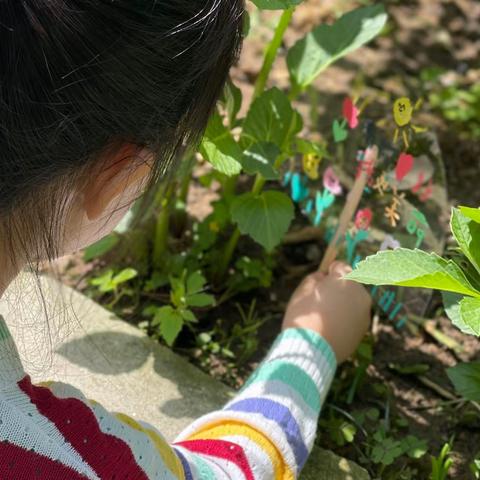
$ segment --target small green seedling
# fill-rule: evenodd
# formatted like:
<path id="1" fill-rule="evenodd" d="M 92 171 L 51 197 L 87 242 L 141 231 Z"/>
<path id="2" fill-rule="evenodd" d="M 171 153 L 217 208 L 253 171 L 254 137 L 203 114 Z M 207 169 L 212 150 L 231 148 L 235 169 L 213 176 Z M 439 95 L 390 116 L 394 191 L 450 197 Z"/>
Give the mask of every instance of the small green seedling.
<path id="1" fill-rule="evenodd" d="M 438 457 L 432 457 L 431 460 L 432 471 L 429 480 L 446 480 L 449 471 L 453 465 L 453 461 L 450 456 L 451 452 L 451 445 L 447 442 L 443 447 Z"/>
<path id="2" fill-rule="evenodd" d="M 211 295 L 204 292 L 206 281 L 205 277 L 198 271 L 188 275 L 185 269 L 180 278 L 170 277 L 171 292 L 170 297 L 171 305 L 157 306 L 151 305 L 144 310 L 144 315 L 152 318 L 151 327 L 155 329 L 157 336 L 164 339 L 169 346 L 172 346 L 184 326 L 198 322 L 197 317 L 191 309 L 212 306 L 215 304 L 215 298 Z"/>
<path id="3" fill-rule="evenodd" d="M 125 284 L 138 276 L 138 272 L 132 268 L 125 268 L 116 275 L 112 269 L 110 269 L 100 276 L 90 280 L 90 285 L 97 287 L 99 292 L 104 294 L 113 293 L 113 299 L 107 306 L 111 308 L 123 297 L 132 294 L 132 290 L 125 287 Z"/>

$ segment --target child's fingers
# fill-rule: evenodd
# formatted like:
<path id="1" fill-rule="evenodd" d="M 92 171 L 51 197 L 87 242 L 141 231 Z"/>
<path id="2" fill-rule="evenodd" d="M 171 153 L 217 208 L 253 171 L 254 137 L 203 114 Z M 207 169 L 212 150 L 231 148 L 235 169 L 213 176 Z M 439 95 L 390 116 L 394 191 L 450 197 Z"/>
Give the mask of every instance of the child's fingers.
<path id="1" fill-rule="evenodd" d="M 329 275 L 340 278 L 342 278 L 352 271 L 352 268 L 347 264 L 343 262 L 337 261 L 335 261 L 330 265 L 329 270 Z"/>

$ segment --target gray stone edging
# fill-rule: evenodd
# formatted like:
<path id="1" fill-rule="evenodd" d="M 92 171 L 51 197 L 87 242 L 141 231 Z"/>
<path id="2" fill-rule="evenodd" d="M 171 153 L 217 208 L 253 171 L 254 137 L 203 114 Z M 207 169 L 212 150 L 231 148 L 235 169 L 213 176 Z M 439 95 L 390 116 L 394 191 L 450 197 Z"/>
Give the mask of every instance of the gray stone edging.
<path id="1" fill-rule="evenodd" d="M 4 315 L 18 345 L 26 369 L 35 381 L 54 380 L 71 383 L 84 392 L 87 397 L 95 399 L 112 411 L 119 411 L 154 424 L 170 441 L 194 419 L 221 406 L 233 394 L 230 389 L 207 375 L 168 349 L 150 340 L 137 328 L 119 319 L 88 298 L 67 287 L 59 288 L 57 281 L 50 279 L 42 279 L 42 292 L 48 306 L 50 331 L 45 325 L 45 312 L 41 309 L 42 301 L 31 275 L 23 274 L 0 301 L 0 314 Z M 328 451 L 315 448 L 301 477 L 304 480 L 368 480 L 369 476 L 364 469 Z M 44 352 L 51 351 L 50 338 L 53 338 L 53 355 Z"/>

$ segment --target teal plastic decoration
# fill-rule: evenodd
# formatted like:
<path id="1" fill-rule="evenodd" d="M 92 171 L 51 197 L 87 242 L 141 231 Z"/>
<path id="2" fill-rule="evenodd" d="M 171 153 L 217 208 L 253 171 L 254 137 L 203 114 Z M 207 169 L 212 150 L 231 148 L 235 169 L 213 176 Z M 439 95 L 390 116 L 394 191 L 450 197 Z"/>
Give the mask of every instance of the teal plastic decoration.
<path id="1" fill-rule="evenodd" d="M 314 220 L 314 225 L 316 226 L 320 225 L 325 210 L 332 206 L 335 201 L 335 196 L 329 190 L 325 189 L 322 194 L 317 190 L 315 202 L 316 212 Z"/>

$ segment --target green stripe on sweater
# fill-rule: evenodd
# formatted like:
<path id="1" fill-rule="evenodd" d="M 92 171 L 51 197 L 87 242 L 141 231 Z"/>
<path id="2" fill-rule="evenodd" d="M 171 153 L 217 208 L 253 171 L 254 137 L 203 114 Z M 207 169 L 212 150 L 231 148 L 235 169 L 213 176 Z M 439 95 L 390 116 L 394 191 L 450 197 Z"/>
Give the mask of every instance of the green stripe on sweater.
<path id="1" fill-rule="evenodd" d="M 253 373 L 243 388 L 245 388 L 257 382 L 273 380 L 283 382 L 298 392 L 302 396 L 304 400 L 315 412 L 319 412 L 321 408 L 320 397 L 317 387 L 311 377 L 299 367 L 282 359 L 277 359 L 262 365 L 257 371 Z"/>
<path id="2" fill-rule="evenodd" d="M 216 480 L 215 474 L 214 473 L 212 469 L 200 456 L 196 455 L 193 456 L 189 458 L 193 458 L 194 463 L 200 476 L 199 478 L 202 480 Z"/>

